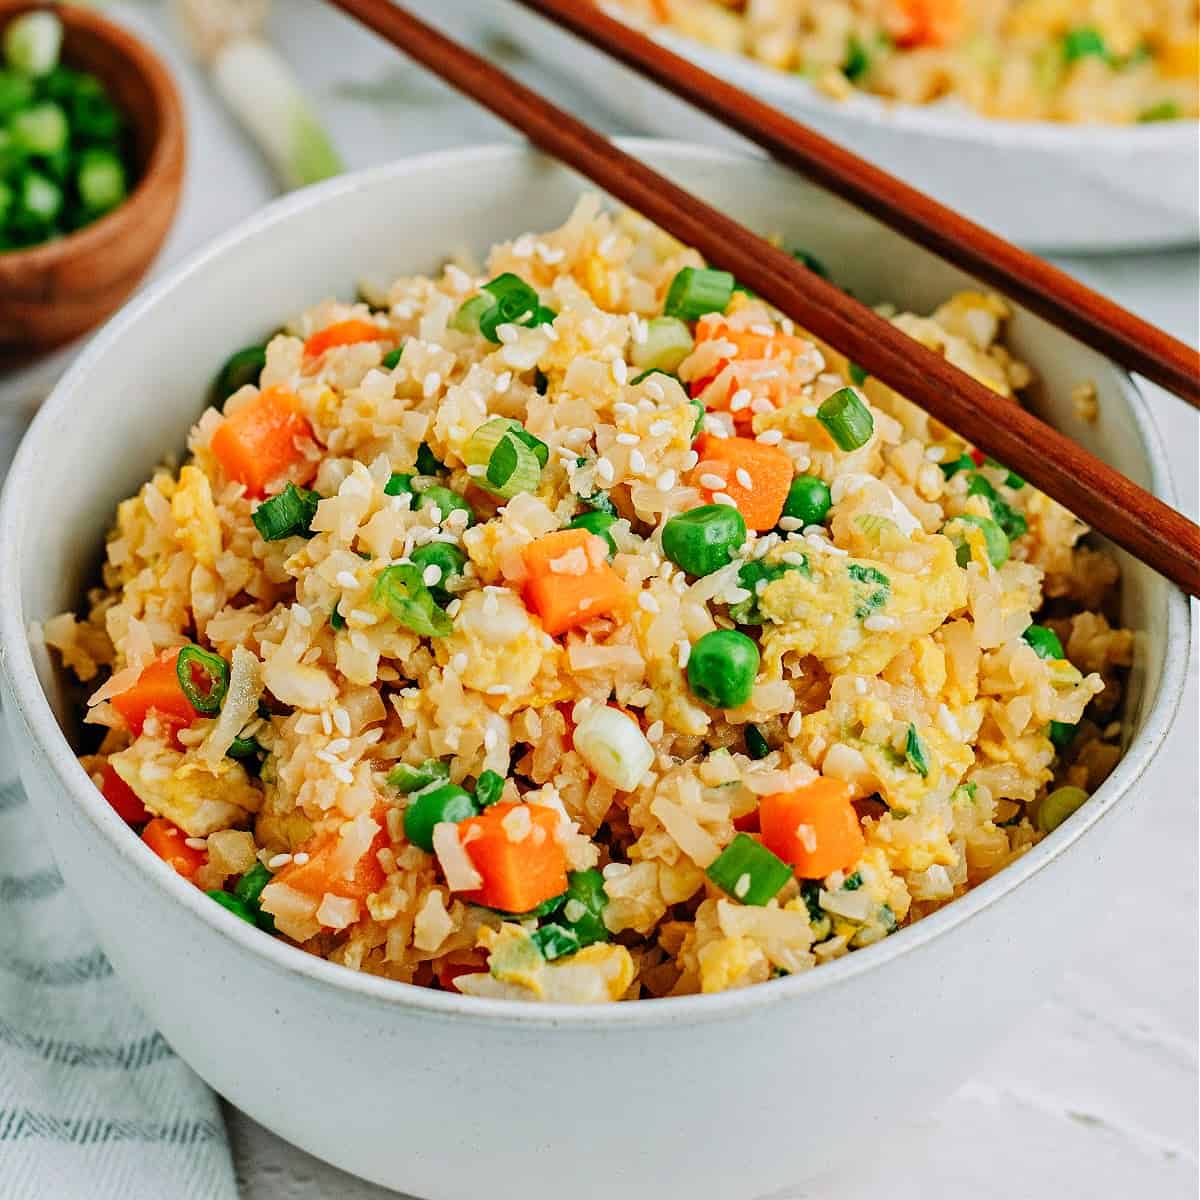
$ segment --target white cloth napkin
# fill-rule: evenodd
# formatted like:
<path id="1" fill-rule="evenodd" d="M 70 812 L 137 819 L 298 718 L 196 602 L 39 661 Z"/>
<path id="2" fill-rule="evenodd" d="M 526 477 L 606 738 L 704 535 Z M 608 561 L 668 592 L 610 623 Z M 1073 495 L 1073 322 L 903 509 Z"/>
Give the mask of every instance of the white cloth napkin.
<path id="1" fill-rule="evenodd" d="M 15 776 L 13 757 L 0 719 L 0 1196 L 5 1200 L 235 1200 L 237 1193 L 229 1145 L 215 1095 L 175 1054 L 126 993 L 80 914 L 83 899 L 65 888 L 34 811 Z M 0 423 L 0 482 L 24 421 L 10 411 Z"/>

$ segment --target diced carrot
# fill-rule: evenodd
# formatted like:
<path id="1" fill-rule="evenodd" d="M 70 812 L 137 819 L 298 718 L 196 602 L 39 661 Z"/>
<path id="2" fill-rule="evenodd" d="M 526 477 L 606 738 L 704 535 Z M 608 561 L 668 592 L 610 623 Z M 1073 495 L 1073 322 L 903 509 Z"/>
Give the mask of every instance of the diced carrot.
<path id="1" fill-rule="evenodd" d="M 963 28 L 963 9 L 962 0 L 900 0 L 896 14 L 889 24 L 889 31 L 897 45 L 907 48 L 922 46 L 943 46 L 959 38 Z"/>
<path id="2" fill-rule="evenodd" d="M 144 842 L 153 852 L 185 879 L 193 880 L 196 873 L 207 861 L 207 853 L 187 845 L 186 834 L 177 826 L 165 818 L 157 817 L 148 822 L 141 835 Z"/>
<path id="3" fill-rule="evenodd" d="M 697 344 L 718 339 L 732 343 L 737 348 L 735 354 L 719 359 L 715 368 L 702 378 L 691 381 L 690 394 L 699 398 L 728 367 L 728 385 L 715 395 L 705 396 L 706 407 L 716 411 L 729 411 L 736 400 L 737 408 L 733 410 L 734 420 L 740 432 L 749 432 L 756 401 L 767 400 L 773 408 L 779 407 L 789 399 L 789 374 L 797 358 L 808 354 L 811 348 L 802 338 L 776 331 L 770 335 L 747 329 L 732 328 L 721 318 L 700 320 L 696 330 Z"/>
<path id="4" fill-rule="evenodd" d="M 359 318 L 353 318 L 335 323 L 311 335 L 306 341 L 304 347 L 304 355 L 310 358 L 318 357 L 326 351 L 334 347 L 358 343 L 381 340 L 388 336 L 385 331 L 373 323 Z"/>
<path id="5" fill-rule="evenodd" d="M 189 726 L 195 718 L 196 712 L 179 683 L 176 666 L 180 648 L 175 648 L 166 651 L 144 668 L 132 686 L 112 698 L 111 704 L 123 718 L 134 736 L 140 736 L 148 714 L 152 711 L 157 714 L 159 721 L 172 736 L 179 729 Z"/>
<path id="6" fill-rule="evenodd" d="M 461 893 L 465 900 L 508 912 L 522 913 L 563 892 L 567 885 L 565 848 L 558 839 L 559 814 L 545 806 L 504 802 L 491 806 L 480 815 L 459 823 L 460 841 L 484 882 L 477 891 Z M 516 818 L 505 821 L 519 809 L 528 813 L 528 828 L 521 830 L 522 821 Z"/>
<path id="7" fill-rule="evenodd" d="M 117 773 L 111 764 L 106 761 L 102 768 L 101 792 L 118 816 L 128 824 L 141 824 L 150 819 L 150 815 L 135 792 Z"/>
<path id="8" fill-rule="evenodd" d="M 701 460 L 691 474 L 690 481 L 709 497 L 720 491 L 732 498 L 749 528 L 758 532 L 772 529 L 779 520 L 795 473 L 792 461 L 782 449 L 759 442 L 751 438 L 717 438 L 706 434 L 697 439 L 696 448 Z M 720 478 L 724 482 L 721 487 L 709 486 L 708 477 Z"/>
<path id="9" fill-rule="evenodd" d="M 284 883 L 295 890 L 317 899 L 328 893 L 347 899 L 355 899 L 361 903 L 383 887 L 386 877 L 377 857 L 378 851 L 389 844 L 385 821 L 380 813 L 375 813 L 382 827 L 365 854 L 359 858 L 350 877 L 335 868 L 334 857 L 339 837 L 337 832 L 319 835 L 302 848 L 307 860 L 298 864 L 295 858 L 273 875 L 272 883 Z"/>
<path id="10" fill-rule="evenodd" d="M 297 446 L 297 439 L 312 437 L 313 430 L 307 419 L 299 412 L 297 399 L 283 387 L 271 387 L 264 390 L 254 399 L 225 419 L 212 435 L 211 446 L 227 477 L 245 485 L 248 494 L 253 497 L 262 497 L 268 484 L 286 477 L 296 483 L 308 482 L 315 470 L 315 465 L 307 459 Z"/>
<path id="11" fill-rule="evenodd" d="M 436 968 L 437 979 L 442 990 L 458 992 L 455 980 L 462 975 L 486 972 L 487 966 L 485 957 L 481 952 L 473 951 L 456 953 L 454 961 L 442 960 Z"/>
<path id="12" fill-rule="evenodd" d="M 600 537 L 583 529 L 565 529 L 542 536 L 524 547 L 523 558 L 527 573 L 525 600 L 528 607 L 539 616 L 546 632 L 555 636 L 597 617 L 627 612 L 630 602 L 629 592 L 621 578 L 606 561 L 607 546 Z"/>
<path id="13" fill-rule="evenodd" d="M 798 877 L 811 879 L 823 878 L 834 871 L 851 867 L 861 856 L 865 843 L 858 816 L 850 800 L 850 789 L 842 780 L 820 777 L 811 783 L 794 791 L 763 796 L 758 807 L 763 843 L 776 855 L 793 866 Z"/>

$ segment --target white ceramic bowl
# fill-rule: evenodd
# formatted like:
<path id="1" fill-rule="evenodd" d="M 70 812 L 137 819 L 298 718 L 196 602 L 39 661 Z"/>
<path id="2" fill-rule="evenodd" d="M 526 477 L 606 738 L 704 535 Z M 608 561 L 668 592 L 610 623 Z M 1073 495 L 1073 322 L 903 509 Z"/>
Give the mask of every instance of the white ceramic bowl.
<path id="1" fill-rule="evenodd" d="M 1182 690 L 1188 638 L 1188 606 L 1163 580 L 1125 558 L 1124 619 L 1140 632 L 1129 700 L 1130 748 L 1114 774 L 1080 812 L 1010 869 L 920 924 L 816 971 L 731 994 L 569 1009 L 475 1000 L 356 974 L 269 938 L 231 916 L 145 851 L 95 790 L 72 753 L 77 699 L 31 630 L 31 624 L 76 604 L 95 572 L 115 503 L 134 491 L 164 454 L 182 448 L 214 370 L 231 349 L 268 332 L 286 316 L 327 293 L 349 294 L 359 275 L 434 269 L 446 248 L 473 247 L 562 222 L 583 184 L 573 174 L 518 146 L 444 152 L 341 178 L 279 202 L 152 287 L 94 339 L 38 415 L 15 461 L 0 508 L 0 648 L 7 717 L 21 772 L 61 867 L 120 977 L 179 1053 L 223 1095 L 279 1134 L 350 1171 L 433 1200 L 476 1200 L 486 1187 L 527 1200 L 607 1193 L 635 1200 L 762 1197 L 809 1174 L 947 1095 L 997 1039 L 1032 1008 L 1069 957 L 1104 891 L 1129 867 L 1109 838 L 1167 728 Z M 858 295 L 926 308 L 965 281 L 954 271 L 759 159 L 666 143 L 633 144 L 674 177 L 761 230 L 778 231 L 816 250 Z M 1016 315 L 1010 343 L 1042 373 L 1039 408 L 1144 486 L 1170 494 L 1161 450 L 1141 399 L 1123 375 L 1031 315 Z M 1074 419 L 1067 392 L 1081 376 L 1096 380 L 1104 419 L 1093 428 Z"/>
<path id="2" fill-rule="evenodd" d="M 921 106 L 889 103 L 863 92 L 835 102 L 798 76 L 775 70 L 746 57 L 720 51 L 657 27 L 649 32 L 663 45 L 792 116 L 1001 235 L 1034 249 L 1064 253 L 1157 248 L 1195 244 L 1200 237 L 1200 122 L 1185 120 L 1129 126 L 1089 126 L 991 120 L 955 103 Z M 465 0 L 481 10 L 477 17 L 589 92 L 639 132 L 722 145 L 747 145 L 737 135 L 516 4 L 495 5 L 494 0 Z"/>

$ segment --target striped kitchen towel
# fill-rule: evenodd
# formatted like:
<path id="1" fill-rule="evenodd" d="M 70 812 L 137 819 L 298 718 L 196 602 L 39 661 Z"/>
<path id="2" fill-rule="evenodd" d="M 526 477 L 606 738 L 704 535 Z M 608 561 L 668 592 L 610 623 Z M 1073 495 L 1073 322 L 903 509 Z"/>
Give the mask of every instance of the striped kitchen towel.
<path id="1" fill-rule="evenodd" d="M 77 899 L 65 888 L 30 805 L 15 777 L 5 733 L 0 723 L 0 1196 L 5 1200 L 234 1200 L 237 1194 L 230 1151 L 215 1095 L 174 1053 L 130 999 L 88 930 Z"/>

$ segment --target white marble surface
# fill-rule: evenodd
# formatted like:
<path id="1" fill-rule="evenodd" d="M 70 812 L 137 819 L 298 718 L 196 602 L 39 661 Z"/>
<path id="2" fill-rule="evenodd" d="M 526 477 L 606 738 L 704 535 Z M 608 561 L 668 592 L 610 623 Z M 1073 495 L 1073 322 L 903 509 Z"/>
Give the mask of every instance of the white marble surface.
<path id="1" fill-rule="evenodd" d="M 1130 866 L 1131 885 L 1114 896 L 1098 897 L 1088 946 L 1039 1009 L 1029 1013 L 984 1069 L 934 1112 L 905 1114 L 902 1136 L 846 1173 L 797 1187 L 796 1199 L 914 1200 L 962 1194 L 976 1200 L 1115 1200 L 1144 1192 L 1160 1200 L 1183 1200 L 1197 1195 L 1197 669 L 1193 656 L 1187 699 L 1171 737 L 1142 785 L 1152 797 L 1137 825 L 1127 825 L 1122 853 Z M 275 33 L 318 96 L 349 164 L 358 166 L 443 145 L 511 136 L 495 119 L 470 108 L 346 21 L 309 0 L 282 0 L 276 6 Z M 192 155 L 182 211 L 158 270 L 253 211 L 273 195 L 272 181 L 257 157 L 171 41 L 170 25 L 159 3 L 127 3 L 110 6 L 160 45 L 178 66 L 186 93 Z M 245 1200 L 380 1200 L 390 1194 L 340 1173 L 278 1139 L 242 1114 L 228 1110 L 239 1180 Z M 1180 336 L 1197 341 L 1199 260 L 1194 252 L 1068 261 L 1067 268 Z M 1185 511 L 1197 515 L 1197 417 L 1160 393 L 1153 397 Z M 26 414 L 70 357 L 72 350 L 0 382 L 0 469 Z M 543 85 L 570 100 L 571 87 L 543 78 Z M 424 5 L 456 14 L 458 4 Z"/>

